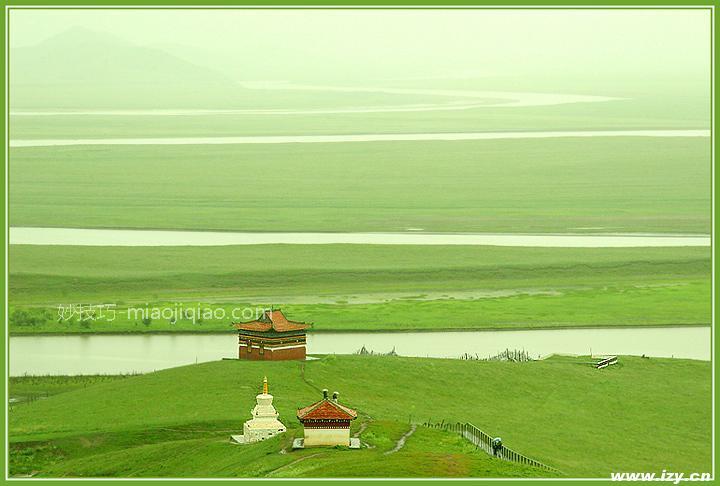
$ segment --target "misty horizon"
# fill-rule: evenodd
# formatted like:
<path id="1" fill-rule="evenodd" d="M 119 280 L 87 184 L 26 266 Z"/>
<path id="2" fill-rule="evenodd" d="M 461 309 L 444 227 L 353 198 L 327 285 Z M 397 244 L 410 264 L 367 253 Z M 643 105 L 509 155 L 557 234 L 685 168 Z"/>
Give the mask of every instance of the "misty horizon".
<path id="1" fill-rule="evenodd" d="M 709 83 L 710 25 L 706 11 L 692 10 L 573 10 L 531 11 L 472 9 L 468 10 L 155 10 L 71 10 L 13 9 L 10 14 L 10 35 L 11 57 L 73 35 L 75 43 L 92 42 L 95 37 L 114 40 L 129 47 L 161 50 L 177 58 L 221 74 L 234 82 L 320 80 L 349 83 L 459 79 L 499 79 L 532 77 L 541 82 L 549 80 L 562 85 L 564 79 L 599 80 L 618 82 L 664 82 Z"/>

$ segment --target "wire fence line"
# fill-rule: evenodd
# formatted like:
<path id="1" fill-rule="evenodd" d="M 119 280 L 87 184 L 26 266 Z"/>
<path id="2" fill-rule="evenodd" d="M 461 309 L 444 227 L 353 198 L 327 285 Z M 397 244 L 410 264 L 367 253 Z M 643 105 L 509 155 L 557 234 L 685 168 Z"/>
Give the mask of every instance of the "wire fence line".
<path id="1" fill-rule="evenodd" d="M 535 359 L 531 357 L 529 352 L 524 350 L 511 350 L 508 348 L 505 350 L 492 356 L 482 357 L 476 353 L 474 354 L 465 353 L 459 357 L 462 360 L 491 361 L 525 362 L 534 361 Z"/>
<path id="2" fill-rule="evenodd" d="M 470 423 L 445 423 L 444 421 L 439 423 L 424 422 L 425 427 L 444 430 L 458 433 L 467 440 L 490 455 L 504 460 L 534 467 L 547 471 L 559 474 L 562 474 L 562 472 L 541 462 L 528 457 L 504 446 L 501 446 L 498 451 L 494 451 L 492 443 L 493 437 L 478 428 Z"/>

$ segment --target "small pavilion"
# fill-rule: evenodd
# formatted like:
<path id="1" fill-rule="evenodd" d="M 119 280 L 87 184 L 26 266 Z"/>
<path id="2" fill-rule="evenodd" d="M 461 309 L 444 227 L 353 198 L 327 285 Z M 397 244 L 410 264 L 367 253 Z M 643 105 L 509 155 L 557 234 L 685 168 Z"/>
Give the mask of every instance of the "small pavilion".
<path id="1" fill-rule="evenodd" d="M 339 403 L 339 392 L 334 393 L 332 399 L 328 398 L 328 392 L 326 388 L 323 392 L 323 399 L 297 411 L 297 418 L 304 426 L 304 439 L 295 439 L 293 447 L 298 448 L 317 446 L 344 446 L 355 449 L 360 448 L 360 438 L 350 438 L 350 421 L 357 419 L 357 412 L 350 408 Z"/>

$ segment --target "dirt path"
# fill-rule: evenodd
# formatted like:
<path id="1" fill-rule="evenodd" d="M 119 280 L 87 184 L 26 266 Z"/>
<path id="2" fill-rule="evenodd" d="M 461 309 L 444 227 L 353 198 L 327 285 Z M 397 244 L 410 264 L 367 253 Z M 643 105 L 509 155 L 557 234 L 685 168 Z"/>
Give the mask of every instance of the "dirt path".
<path id="1" fill-rule="evenodd" d="M 279 472 L 297 464 L 303 461 L 323 454 L 321 451 L 317 453 L 301 457 L 287 464 L 281 466 L 269 472 L 266 477 L 272 476 Z"/>
<path id="2" fill-rule="evenodd" d="M 321 392 L 323 391 L 306 378 L 305 371 L 305 362 L 301 362 L 300 365 L 300 376 L 303 382 L 308 386 L 317 392 Z"/>
<path id="3" fill-rule="evenodd" d="M 360 437 L 362 433 L 366 430 L 369 424 L 369 422 L 365 421 L 367 422 L 362 422 L 359 428 L 355 433 L 355 434 L 352 436 L 356 438 Z"/>
<path id="4" fill-rule="evenodd" d="M 417 427 L 417 424 L 412 424 L 408 432 L 405 433 L 397 442 L 395 446 L 392 450 L 385 452 L 385 456 L 396 452 L 402 449 L 405 445 L 406 441 L 415 431 Z"/>

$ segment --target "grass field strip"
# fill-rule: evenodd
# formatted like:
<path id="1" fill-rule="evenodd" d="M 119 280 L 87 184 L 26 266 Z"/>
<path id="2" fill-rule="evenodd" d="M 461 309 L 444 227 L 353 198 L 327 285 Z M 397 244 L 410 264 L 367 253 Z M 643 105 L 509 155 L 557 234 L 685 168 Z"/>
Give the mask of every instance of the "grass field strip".
<path id="1" fill-rule="evenodd" d="M 710 137 L 710 130 L 698 129 L 700 130 L 637 130 L 561 131 L 470 132 L 458 133 L 377 134 L 353 135 L 313 135 L 210 137 L 144 138 L 108 138 L 86 139 L 34 139 L 10 140 L 9 144 L 11 148 L 55 146 L 100 145 L 203 145 L 315 143 L 364 142 L 421 141 L 447 141 L 515 139 L 562 138 L 593 137 Z"/>

